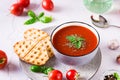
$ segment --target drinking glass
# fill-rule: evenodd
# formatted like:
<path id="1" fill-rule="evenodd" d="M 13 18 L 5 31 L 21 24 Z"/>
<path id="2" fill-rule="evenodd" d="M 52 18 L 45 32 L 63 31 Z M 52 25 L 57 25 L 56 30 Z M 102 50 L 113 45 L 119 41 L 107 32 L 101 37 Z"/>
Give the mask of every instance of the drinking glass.
<path id="1" fill-rule="evenodd" d="M 90 11 L 94 13 L 101 14 L 102 14 L 108 11 L 108 9 L 109 11 L 112 6 L 113 2 L 113 0 L 83 0 L 85 7 Z"/>

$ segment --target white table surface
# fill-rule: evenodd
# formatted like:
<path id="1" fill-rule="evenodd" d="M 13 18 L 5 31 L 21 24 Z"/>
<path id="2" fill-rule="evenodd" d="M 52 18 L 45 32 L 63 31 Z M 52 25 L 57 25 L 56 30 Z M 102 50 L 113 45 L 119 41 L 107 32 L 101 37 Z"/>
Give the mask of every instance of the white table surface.
<path id="1" fill-rule="evenodd" d="M 51 23 L 45 24 L 38 22 L 34 24 L 25 26 L 24 24 L 23 26 L 24 21 L 25 21 L 29 18 L 23 14 L 22 16 L 15 16 L 10 14 L 10 7 L 12 4 L 17 2 L 17 0 L 0 0 L 0 49 L 6 52 L 6 53 L 8 57 L 8 63 L 7 65 L 4 69 L 0 70 L 0 80 L 29 80 L 29 79 L 24 73 L 21 68 L 19 64 L 19 60 L 18 56 L 14 53 L 13 48 L 13 43 L 14 43 L 19 40 L 21 40 L 21 35 L 22 37 L 23 33 L 19 33 L 20 30 L 23 30 L 23 32 L 27 29 L 32 27 L 41 29 L 53 26 L 58 25 L 65 22 L 70 21 L 80 21 L 85 22 L 91 25 L 92 25 L 90 18 L 90 15 L 94 14 L 90 12 L 84 7 L 83 3 L 83 0 L 53 0 L 55 6 L 53 11 L 46 11 L 41 7 L 41 0 L 31 0 L 31 4 L 29 8 L 25 10 L 32 9 L 37 14 L 38 14 L 43 11 L 44 12 L 45 12 L 45 15 L 49 15 L 53 17 L 53 21 Z M 120 28 L 114 28 L 112 27 L 104 29 L 98 28 L 94 26 L 98 31 L 100 35 L 100 39 L 101 38 L 99 47 L 100 47 L 102 55 L 102 60 L 101 65 L 94 77 L 90 80 L 99 80 L 100 77 L 103 72 L 110 69 L 115 69 L 120 70 L 120 65 L 116 63 L 116 58 L 120 53 L 120 48 L 116 50 L 112 50 L 108 49 L 107 45 L 108 41 L 112 40 L 113 39 L 117 39 L 120 43 Z M 112 24 L 120 26 L 120 6 L 120 1 L 118 0 L 114 0 L 114 3 L 112 9 L 108 12 L 102 15 L 105 17 L 106 17 L 110 24 Z M 42 80 L 41 78 L 40 80 Z"/>

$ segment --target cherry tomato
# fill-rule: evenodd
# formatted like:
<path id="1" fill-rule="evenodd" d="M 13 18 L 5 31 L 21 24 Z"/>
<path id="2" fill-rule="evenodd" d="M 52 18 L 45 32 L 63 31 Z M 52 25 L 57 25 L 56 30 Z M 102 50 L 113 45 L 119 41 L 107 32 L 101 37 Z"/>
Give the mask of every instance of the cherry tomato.
<path id="1" fill-rule="evenodd" d="M 120 55 L 118 55 L 116 59 L 116 61 L 119 65 L 120 63 Z"/>
<path id="2" fill-rule="evenodd" d="M 42 3 L 42 7 L 46 10 L 50 11 L 53 10 L 54 6 L 53 2 L 51 1 L 53 0 L 43 0 Z"/>
<path id="3" fill-rule="evenodd" d="M 53 71 L 49 72 L 48 76 L 49 80 L 62 80 L 63 76 L 62 72 L 58 70 L 51 70 Z"/>
<path id="4" fill-rule="evenodd" d="M 77 80 L 79 77 L 79 75 L 77 71 L 73 69 L 71 69 L 67 71 L 66 76 L 67 80 Z"/>
<path id="5" fill-rule="evenodd" d="M 19 2 L 24 8 L 29 6 L 30 4 L 30 0 L 18 0 L 18 4 Z"/>
<path id="6" fill-rule="evenodd" d="M 7 57 L 6 53 L 1 50 L 0 51 L 0 69 L 4 68 L 7 63 Z"/>
<path id="7" fill-rule="evenodd" d="M 23 12 L 23 8 L 21 4 L 17 3 L 16 3 L 12 5 L 10 9 L 11 14 L 18 16 L 22 14 Z"/>

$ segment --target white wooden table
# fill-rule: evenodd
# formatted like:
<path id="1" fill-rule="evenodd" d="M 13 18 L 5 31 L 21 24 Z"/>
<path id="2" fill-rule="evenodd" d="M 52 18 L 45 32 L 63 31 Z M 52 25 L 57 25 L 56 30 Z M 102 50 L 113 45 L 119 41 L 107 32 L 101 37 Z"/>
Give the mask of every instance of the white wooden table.
<path id="1" fill-rule="evenodd" d="M 29 80 L 29 79 L 24 73 L 21 68 L 19 64 L 19 59 L 13 50 L 13 42 L 14 44 L 16 40 L 17 41 L 21 39 L 22 33 L 19 33 L 19 30 L 24 30 L 33 27 L 42 29 L 45 28 L 61 24 L 62 23 L 69 21 L 80 21 L 85 22 L 91 25 L 92 25 L 90 18 L 90 15 L 93 14 L 86 9 L 83 4 L 83 0 L 53 0 L 55 7 L 53 11 L 49 12 L 50 11 L 45 11 L 41 6 L 41 0 L 31 0 L 31 4 L 30 8 L 35 11 L 36 14 L 38 14 L 43 11 L 44 11 L 46 16 L 47 15 L 53 16 L 53 20 L 51 23 L 45 24 L 37 22 L 37 23 L 27 26 L 23 25 L 24 21 L 28 19 L 28 16 L 21 16 L 17 17 L 13 15 L 11 15 L 9 10 L 11 5 L 16 2 L 18 1 L 16 0 L 1 0 L 0 3 L 0 49 L 6 52 L 6 53 L 8 57 L 8 63 L 6 67 L 2 70 L 0 70 L 0 80 Z M 91 80 L 99 80 L 100 77 L 103 72 L 110 69 L 115 69 L 120 70 L 120 65 L 116 63 L 115 58 L 116 60 L 117 55 L 119 55 L 120 53 L 120 48 L 116 50 L 112 50 L 108 49 L 107 45 L 108 41 L 113 40 L 111 39 L 116 39 L 120 41 L 120 28 L 114 28 L 112 27 L 104 29 L 99 28 L 95 27 L 98 31 L 100 35 L 101 40 L 100 41 L 100 47 L 102 55 L 102 60 L 100 68 L 99 68 L 97 73 L 95 75 Z M 114 3 L 112 8 L 110 12 L 103 14 L 104 18 L 105 16 L 111 25 L 112 24 L 120 26 L 120 19 L 119 21 L 120 15 L 120 1 L 118 0 L 114 0 Z M 20 36 L 17 36 L 18 32 Z"/>

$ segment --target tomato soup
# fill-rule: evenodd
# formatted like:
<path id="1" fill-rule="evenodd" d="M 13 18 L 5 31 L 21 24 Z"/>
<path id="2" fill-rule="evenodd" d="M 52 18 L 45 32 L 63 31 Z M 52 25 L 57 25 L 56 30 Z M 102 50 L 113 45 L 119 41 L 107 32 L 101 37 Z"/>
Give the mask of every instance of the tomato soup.
<path id="1" fill-rule="evenodd" d="M 53 42 L 53 45 L 57 50 L 58 51 L 62 54 L 70 56 L 82 56 L 88 54 L 96 48 L 98 43 L 97 40 L 97 39 L 94 33 L 90 30 L 82 26 L 76 26 L 72 25 L 74 26 L 67 26 L 59 30 L 54 34 L 52 44 Z M 69 35 L 76 35 L 82 37 L 84 40 L 84 47 L 80 48 L 79 49 L 71 46 L 67 45 L 69 42 L 66 38 L 67 36 L 71 36 Z"/>

